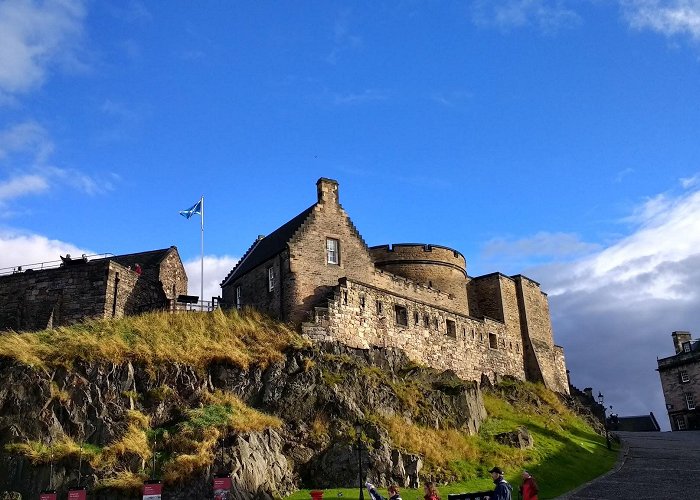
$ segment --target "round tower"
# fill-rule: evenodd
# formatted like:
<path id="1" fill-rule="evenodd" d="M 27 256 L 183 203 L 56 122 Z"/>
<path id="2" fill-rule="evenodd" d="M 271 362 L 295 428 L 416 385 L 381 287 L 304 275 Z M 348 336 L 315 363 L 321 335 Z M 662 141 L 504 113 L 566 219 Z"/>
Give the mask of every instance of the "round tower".
<path id="1" fill-rule="evenodd" d="M 460 252 L 447 247 L 436 245 L 412 243 L 374 246 L 370 248 L 371 255 L 377 268 L 408 279 L 432 288 L 451 294 L 466 307 L 467 302 L 466 283 L 466 260 Z"/>

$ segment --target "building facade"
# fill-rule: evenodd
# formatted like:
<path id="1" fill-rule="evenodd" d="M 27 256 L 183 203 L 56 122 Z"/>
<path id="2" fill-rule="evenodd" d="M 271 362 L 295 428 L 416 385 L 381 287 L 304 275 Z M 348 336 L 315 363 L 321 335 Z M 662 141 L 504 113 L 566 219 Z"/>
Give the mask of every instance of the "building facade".
<path id="1" fill-rule="evenodd" d="M 698 406 L 700 402 L 700 341 L 692 339 L 691 334 L 686 331 L 677 331 L 672 333 L 675 355 L 657 360 L 659 374 L 672 431 L 700 429 L 700 410 Z"/>
<path id="2" fill-rule="evenodd" d="M 46 269 L 19 266 L 10 274 L 0 276 L 0 330 L 37 330 L 75 323 L 88 318 L 103 318 L 120 317 L 163 308 L 174 302 L 179 295 L 187 293 L 187 277 L 177 249 L 173 246 L 165 249 L 92 259 L 84 257 L 73 259 L 68 256 L 62 257 L 60 266 Z"/>
<path id="3" fill-rule="evenodd" d="M 222 283 L 222 305 L 229 307 L 252 307 L 299 326 L 304 335 L 316 341 L 340 341 L 357 349 L 377 346 L 402 348 L 411 359 L 442 370 L 450 369 L 464 379 L 480 381 L 484 375 L 493 380 L 506 376 L 540 382 L 560 393 L 569 393 L 563 349 L 554 345 L 547 297 L 536 282 L 522 275 L 508 276 L 498 273 L 471 278 L 467 273 L 465 258 L 459 251 L 439 245 L 421 244 L 397 244 L 368 247 L 340 203 L 338 184 L 335 180 L 321 178 L 317 183 L 317 202 L 267 236 L 257 239 Z"/>

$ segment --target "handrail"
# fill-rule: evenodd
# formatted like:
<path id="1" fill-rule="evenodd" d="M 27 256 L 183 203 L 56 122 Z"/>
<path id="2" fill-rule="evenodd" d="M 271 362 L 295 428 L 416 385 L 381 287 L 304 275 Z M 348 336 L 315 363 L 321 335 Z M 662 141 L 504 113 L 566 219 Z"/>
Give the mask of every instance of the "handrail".
<path id="1" fill-rule="evenodd" d="M 37 271 L 51 269 L 55 269 L 61 267 L 63 260 L 55 260 L 53 261 L 48 261 L 30 264 L 24 264 L 17 266 L 13 266 L 2 268 L 0 268 L 0 276 L 21 273 L 29 270 L 33 271 Z M 115 256 L 111 253 L 101 253 L 103 254 L 81 255 L 82 258 L 89 260 L 101 259 Z"/>

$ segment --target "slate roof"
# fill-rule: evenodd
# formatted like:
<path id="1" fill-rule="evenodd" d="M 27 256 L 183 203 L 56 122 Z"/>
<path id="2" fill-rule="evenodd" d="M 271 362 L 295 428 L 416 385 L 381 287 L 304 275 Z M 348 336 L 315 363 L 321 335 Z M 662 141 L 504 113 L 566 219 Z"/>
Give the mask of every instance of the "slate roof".
<path id="1" fill-rule="evenodd" d="M 287 243 L 310 215 L 316 205 L 314 204 L 262 239 L 256 240 L 246 253 L 221 284 L 222 287 L 250 271 L 281 252 L 286 249 Z"/>
<path id="2" fill-rule="evenodd" d="M 652 411 L 649 415 L 633 416 L 624 416 L 618 417 L 618 424 L 615 430 L 637 432 L 658 432 L 660 429 L 659 425 Z"/>
<path id="3" fill-rule="evenodd" d="M 172 246 L 168 248 L 136 253 L 113 256 L 100 259 L 91 260 L 90 262 L 105 260 L 113 261 L 125 267 L 133 266 L 138 263 L 143 268 L 150 268 L 158 266 L 171 250 L 176 248 Z"/>

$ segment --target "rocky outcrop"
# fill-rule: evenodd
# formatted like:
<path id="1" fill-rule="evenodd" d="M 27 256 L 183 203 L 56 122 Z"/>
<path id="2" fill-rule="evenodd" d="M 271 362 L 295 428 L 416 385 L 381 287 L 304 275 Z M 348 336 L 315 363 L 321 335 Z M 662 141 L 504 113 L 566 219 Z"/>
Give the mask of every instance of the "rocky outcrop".
<path id="1" fill-rule="evenodd" d="M 31 443 L 56 444 L 66 437 L 76 443 L 86 443 L 86 450 L 110 447 L 134 430 L 133 409 L 149 422 L 141 433 L 149 440 L 147 450 L 122 449 L 113 468 L 97 467 L 86 458 L 81 465 L 82 483 L 95 492 L 93 498 L 107 500 L 139 497 L 136 492 L 99 486 L 118 469 L 150 475 L 154 436 L 168 436 L 181 430 L 191 411 L 204 408 L 206 395 L 218 391 L 234 394 L 250 407 L 279 418 L 282 425 L 251 432 L 226 431 L 217 438 L 205 465 L 199 464 L 185 480 L 166 485 L 163 499 L 210 498 L 212 475 L 223 470 L 232 474 L 235 498 L 242 500 L 279 497 L 301 487 L 355 486 L 359 480 L 357 439 L 353 426 L 358 422 L 361 429 L 361 454 L 368 479 L 379 484 L 395 482 L 406 485 L 418 480 L 423 458 L 396 447 L 382 423 L 383 419 L 399 418 L 407 423 L 436 428 L 456 428 L 475 434 L 486 415 L 478 386 L 447 372 L 441 374 L 412 364 L 400 351 L 379 349 L 355 350 L 336 343 L 288 351 L 284 360 L 267 365 L 242 368 L 228 364 L 214 364 L 203 370 L 176 364 L 149 367 L 127 362 L 121 364 L 76 362 L 69 368 L 41 370 L 0 358 L 0 480 L 0 491 L 18 491 L 26 498 L 35 498 L 50 482 L 50 465 L 40 460 L 34 465 L 26 454 L 7 451 L 6 444 Z M 79 455 L 73 449 L 54 461 L 52 484 L 64 495 L 67 487 L 77 484 Z M 156 475 L 180 452 L 156 447 Z"/>

